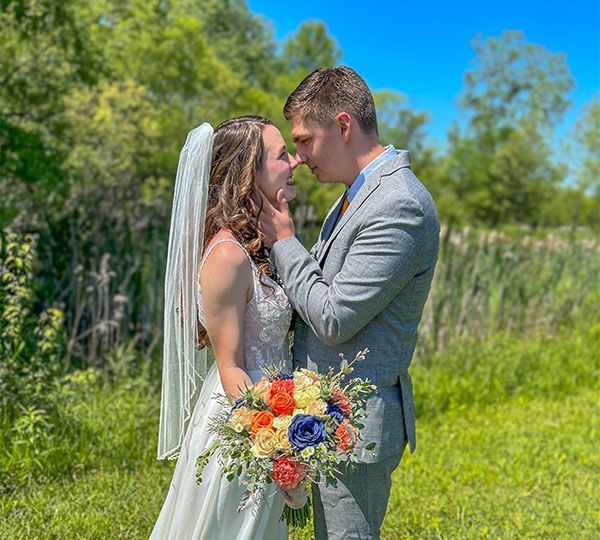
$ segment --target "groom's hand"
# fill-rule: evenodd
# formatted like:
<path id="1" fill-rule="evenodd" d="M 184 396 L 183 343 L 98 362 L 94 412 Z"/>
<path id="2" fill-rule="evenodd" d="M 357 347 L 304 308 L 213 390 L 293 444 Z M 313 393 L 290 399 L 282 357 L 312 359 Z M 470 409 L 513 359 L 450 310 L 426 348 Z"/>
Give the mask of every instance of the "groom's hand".
<path id="1" fill-rule="evenodd" d="M 295 228 L 288 206 L 288 202 L 283 195 L 283 188 L 277 192 L 277 208 L 272 205 L 262 192 L 260 192 L 261 204 L 261 210 L 258 216 L 258 224 L 259 230 L 265 235 L 265 245 L 269 250 L 276 241 L 295 236 Z"/>

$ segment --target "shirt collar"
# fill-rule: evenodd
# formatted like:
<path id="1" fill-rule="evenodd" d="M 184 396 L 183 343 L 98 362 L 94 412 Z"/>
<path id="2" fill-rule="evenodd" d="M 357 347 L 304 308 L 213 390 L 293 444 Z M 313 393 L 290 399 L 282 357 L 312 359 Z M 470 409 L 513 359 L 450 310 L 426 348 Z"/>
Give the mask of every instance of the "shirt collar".
<path id="1" fill-rule="evenodd" d="M 385 150 L 369 163 L 360 173 L 347 191 L 347 196 L 349 203 L 354 198 L 364 183 L 367 177 L 385 162 L 395 156 L 396 156 L 396 150 L 393 145 L 387 145 Z"/>

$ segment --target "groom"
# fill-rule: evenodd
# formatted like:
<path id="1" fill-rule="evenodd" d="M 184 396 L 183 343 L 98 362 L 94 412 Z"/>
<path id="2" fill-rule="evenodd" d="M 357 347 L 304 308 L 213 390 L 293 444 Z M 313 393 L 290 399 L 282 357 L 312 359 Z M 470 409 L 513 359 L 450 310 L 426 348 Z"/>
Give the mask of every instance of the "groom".
<path id="1" fill-rule="evenodd" d="M 271 255 L 288 297 L 302 320 L 297 320 L 293 354 L 295 367 L 305 367 L 321 372 L 340 367 L 340 352 L 349 360 L 367 346 L 370 351 L 365 360 L 355 364 L 354 376 L 370 378 L 378 387 L 377 393 L 368 399 L 363 443 L 356 448 L 361 461 L 356 469 L 343 475 L 335 488 L 322 483 L 314 488 L 314 518 L 316 539 L 378 539 L 391 490 L 391 474 L 398 465 L 407 442 L 413 452 L 415 448 L 414 402 L 409 367 L 417 339 L 417 329 L 430 288 L 438 253 L 439 222 L 435 205 L 429 193 L 412 172 L 407 151 L 382 146 L 379 141 L 375 108 L 372 95 L 363 79 L 351 67 L 320 68 L 305 78 L 289 97 L 283 112 L 290 122 L 299 162 L 306 164 L 321 183 L 343 183 L 348 188 L 327 215 L 317 243 L 309 254 L 294 235 L 294 226 L 284 199 L 279 195 L 279 209 L 266 204 L 259 225 L 271 247 Z M 363 447 L 370 441 L 375 441 L 377 454 L 374 458 Z"/>

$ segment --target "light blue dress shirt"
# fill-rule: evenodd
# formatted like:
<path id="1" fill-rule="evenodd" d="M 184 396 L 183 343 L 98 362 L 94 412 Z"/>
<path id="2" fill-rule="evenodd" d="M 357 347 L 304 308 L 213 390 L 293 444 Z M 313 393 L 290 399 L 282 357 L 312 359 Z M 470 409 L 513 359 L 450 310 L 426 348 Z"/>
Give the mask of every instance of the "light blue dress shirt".
<path id="1" fill-rule="evenodd" d="M 368 164 L 360 173 L 352 184 L 348 189 L 346 194 L 350 203 L 356 195 L 364 183 L 367 177 L 386 161 L 397 155 L 396 150 L 393 145 L 388 145 L 383 152 Z"/>

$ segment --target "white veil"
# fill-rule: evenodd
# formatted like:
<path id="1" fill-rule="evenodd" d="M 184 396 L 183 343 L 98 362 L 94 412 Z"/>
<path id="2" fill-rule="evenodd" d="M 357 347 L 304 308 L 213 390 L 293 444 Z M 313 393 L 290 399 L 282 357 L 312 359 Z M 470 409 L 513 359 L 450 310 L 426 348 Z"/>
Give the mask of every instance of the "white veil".
<path id="1" fill-rule="evenodd" d="M 176 179 L 172 211 L 165 280 L 163 373 L 158 450 L 158 459 L 174 459 L 178 456 L 187 424 L 209 366 L 209 352 L 206 348 L 198 351 L 196 347 L 197 335 L 197 303 L 200 299 L 198 275 L 202 254 L 213 138 L 213 129 L 210 124 L 205 123 L 189 132 L 180 155 Z"/>

